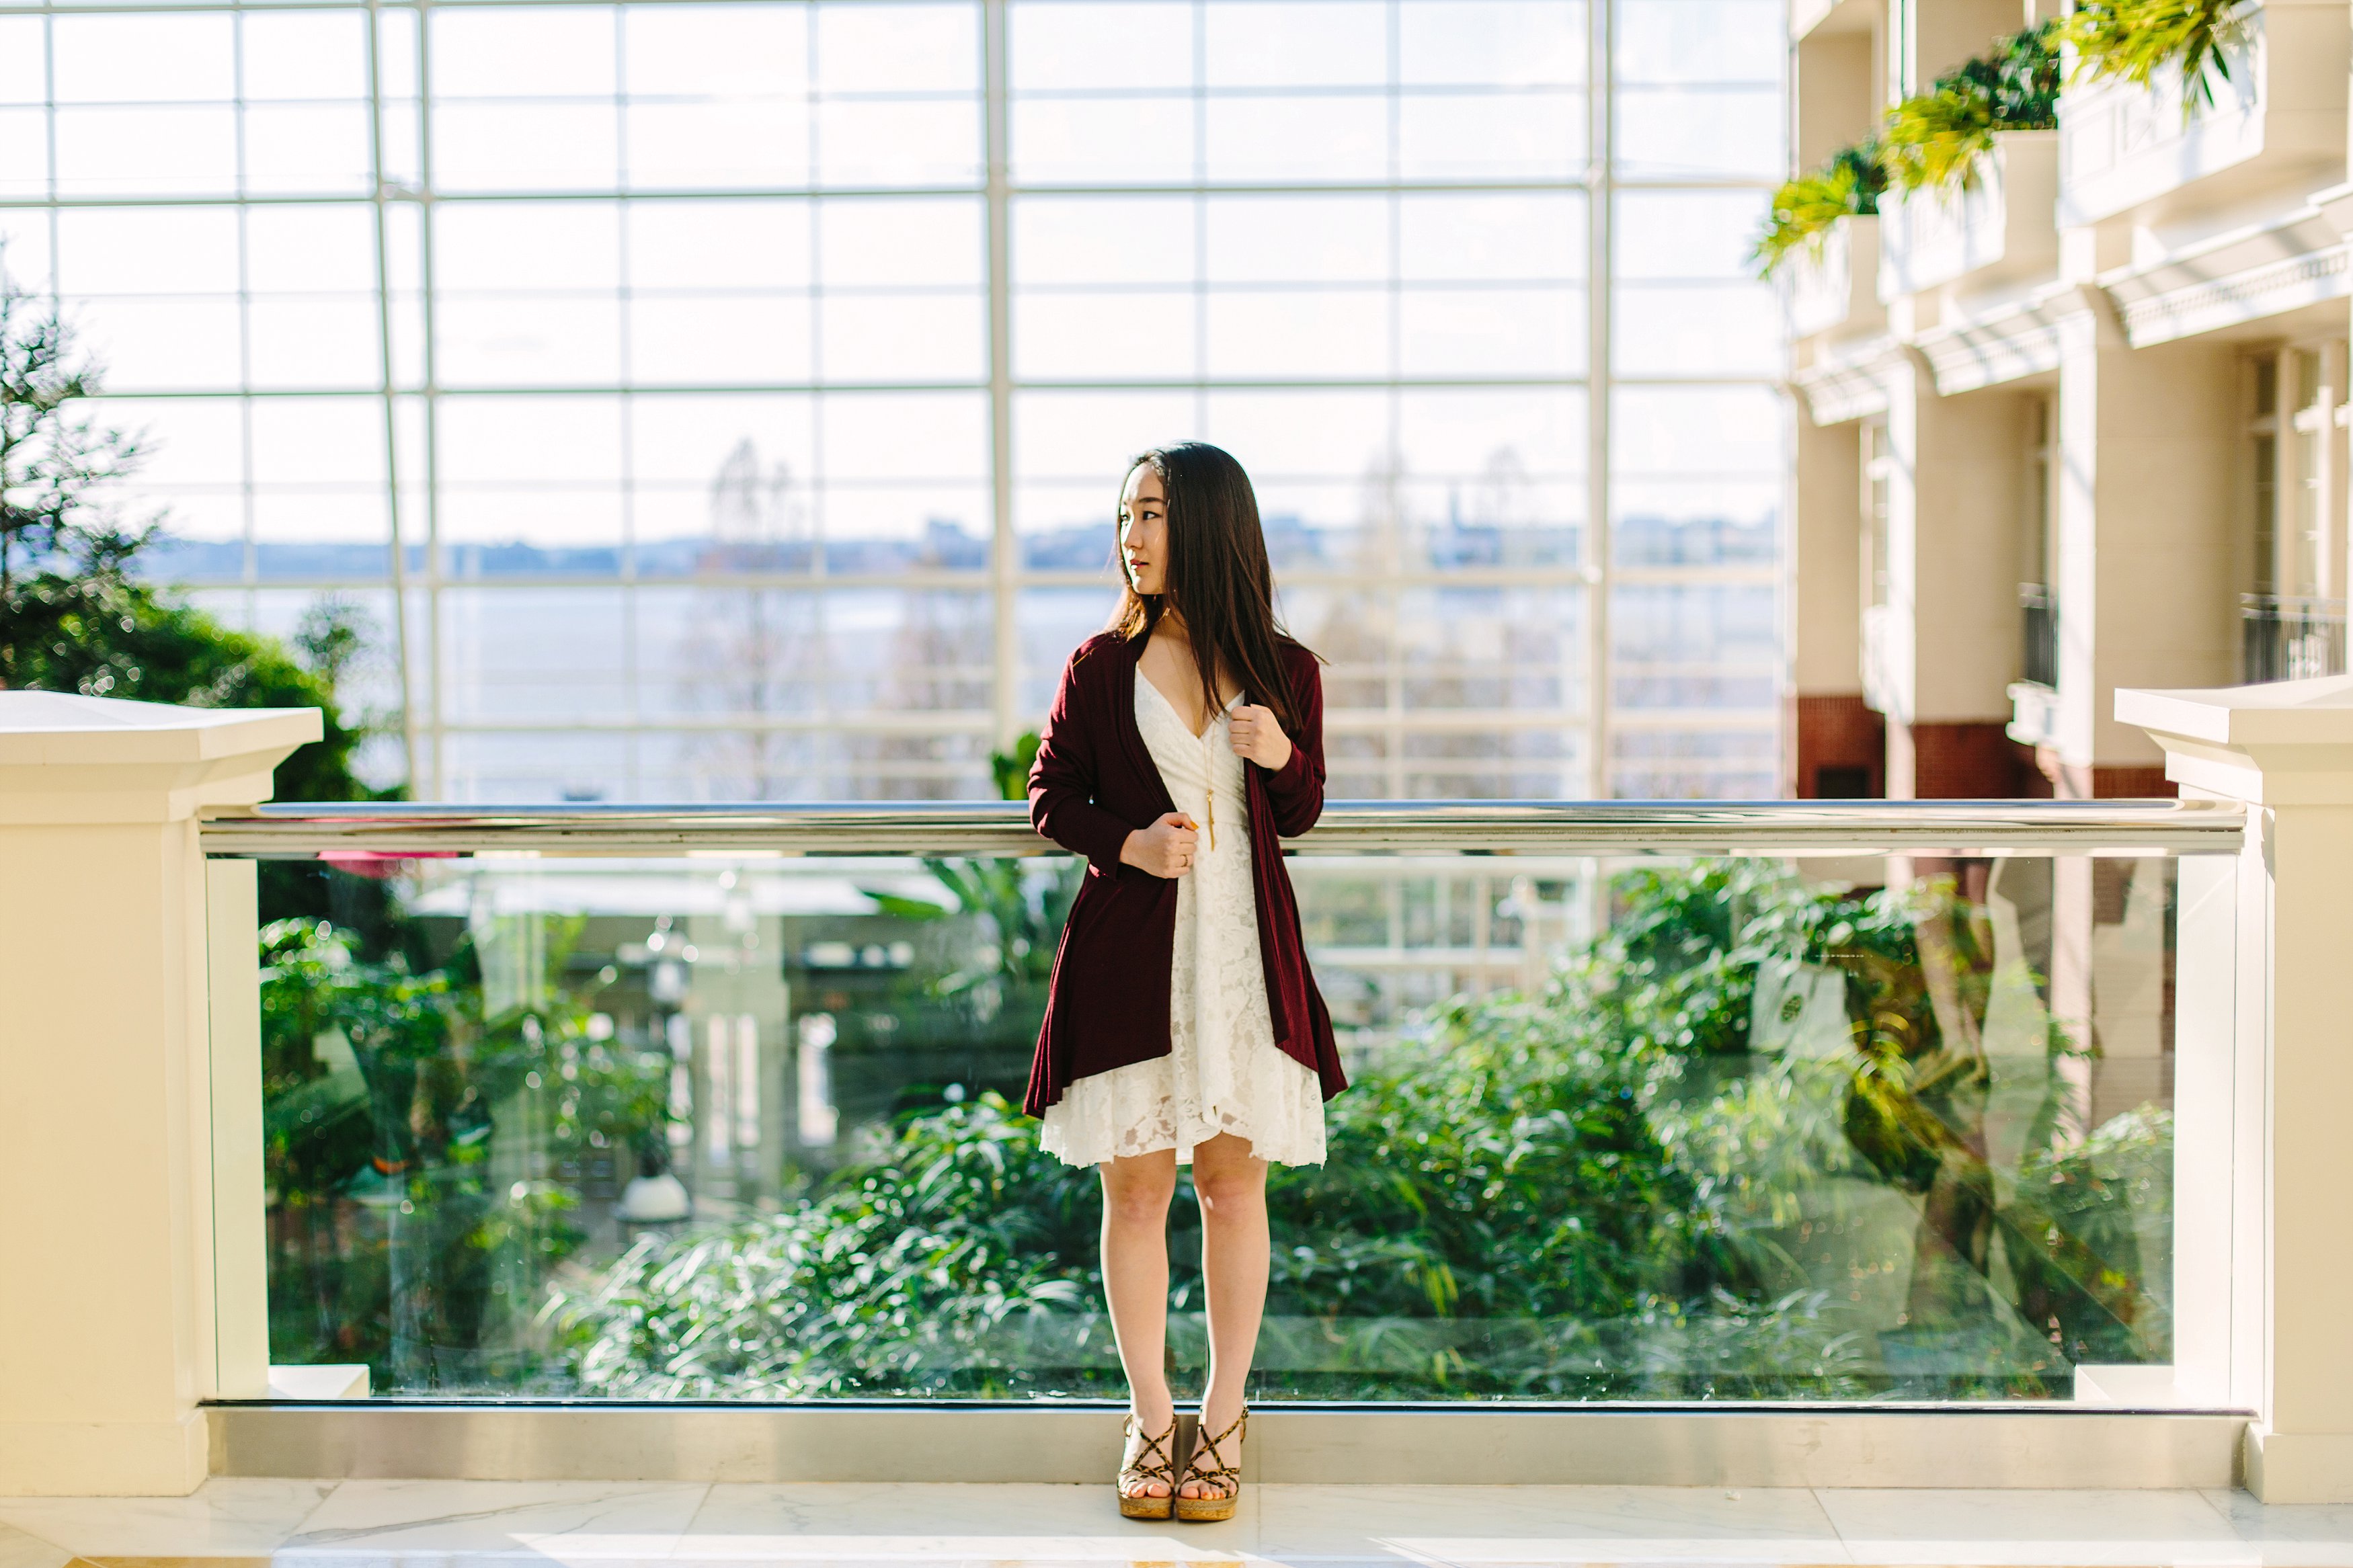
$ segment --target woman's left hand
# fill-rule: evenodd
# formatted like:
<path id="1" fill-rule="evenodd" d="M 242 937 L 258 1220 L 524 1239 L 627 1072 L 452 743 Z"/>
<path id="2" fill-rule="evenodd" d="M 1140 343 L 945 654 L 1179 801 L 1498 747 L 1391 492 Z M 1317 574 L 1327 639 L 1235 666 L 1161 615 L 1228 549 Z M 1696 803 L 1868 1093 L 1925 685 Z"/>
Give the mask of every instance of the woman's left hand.
<path id="1" fill-rule="evenodd" d="M 1279 771 L 1290 761 L 1293 747 L 1269 708 L 1242 703 L 1232 710 L 1229 723 L 1232 747 L 1235 753 L 1271 771 Z"/>

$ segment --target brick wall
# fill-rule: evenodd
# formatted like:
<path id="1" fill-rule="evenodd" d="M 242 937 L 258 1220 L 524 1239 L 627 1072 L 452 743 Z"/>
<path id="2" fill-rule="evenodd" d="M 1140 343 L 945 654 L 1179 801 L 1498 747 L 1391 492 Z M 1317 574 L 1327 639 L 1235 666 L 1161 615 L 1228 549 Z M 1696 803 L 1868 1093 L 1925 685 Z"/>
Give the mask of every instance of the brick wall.
<path id="1" fill-rule="evenodd" d="M 1881 799 L 1885 794 L 1885 726 L 1881 715 L 1866 706 L 1860 693 L 1795 697 L 1793 730 L 1796 740 L 1794 798 L 1854 797 Z"/>

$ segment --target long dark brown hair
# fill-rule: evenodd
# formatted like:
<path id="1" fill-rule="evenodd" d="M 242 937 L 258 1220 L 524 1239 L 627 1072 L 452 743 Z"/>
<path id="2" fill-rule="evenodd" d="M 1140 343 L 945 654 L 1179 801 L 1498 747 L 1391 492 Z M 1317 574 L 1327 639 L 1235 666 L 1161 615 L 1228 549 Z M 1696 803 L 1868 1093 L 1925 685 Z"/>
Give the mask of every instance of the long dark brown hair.
<path id="1" fill-rule="evenodd" d="M 1299 738 L 1299 715 L 1277 647 L 1291 637 L 1275 616 L 1272 578 L 1254 490 L 1240 463 L 1219 447 L 1197 441 L 1148 449 L 1131 461 L 1121 485 L 1140 467 L 1150 467 L 1164 487 L 1167 539 L 1162 595 L 1149 595 L 1137 592 L 1122 547 L 1117 553 L 1125 586 L 1106 628 L 1132 641 L 1148 637 L 1166 610 L 1173 605 L 1183 618 L 1208 706 L 1217 709 L 1221 673 L 1229 675 L 1251 702 L 1270 708 L 1288 737 Z"/>

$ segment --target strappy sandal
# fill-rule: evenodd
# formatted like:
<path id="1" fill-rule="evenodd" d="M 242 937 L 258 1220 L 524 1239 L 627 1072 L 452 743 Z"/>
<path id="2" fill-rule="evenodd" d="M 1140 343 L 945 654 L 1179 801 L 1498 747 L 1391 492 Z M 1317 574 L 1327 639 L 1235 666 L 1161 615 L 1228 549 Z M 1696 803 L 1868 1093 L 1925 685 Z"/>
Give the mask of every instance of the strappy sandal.
<path id="1" fill-rule="evenodd" d="M 1167 1430 L 1156 1437 L 1142 1432 L 1132 1411 L 1123 1423 L 1124 1448 L 1125 1440 L 1140 1438 L 1142 1445 L 1134 1462 L 1125 1465 L 1116 1475 L 1115 1483 L 1122 1517 L 1161 1521 L 1172 1517 L 1176 1483 L 1173 1474 L 1173 1441 L 1177 1428 L 1173 1412 Z M 1169 1485 L 1167 1496 L 1133 1495 L 1128 1489 L 1134 1482 L 1158 1480 Z M 1157 1464 L 1147 1462 L 1155 1452 L 1160 1456 Z"/>
<path id="2" fill-rule="evenodd" d="M 1247 1406 L 1223 1432 L 1197 1447 L 1174 1491 L 1180 1494 L 1184 1486 L 1198 1481 L 1220 1487 L 1219 1495 L 1190 1498 L 1176 1494 L 1175 1517 L 1180 1521 L 1208 1521 L 1230 1520 L 1237 1508 L 1241 1479 L 1238 1465 L 1242 1443 L 1246 1438 Z M 1230 1436 L 1236 1438 L 1236 1465 L 1228 1465 L 1219 1455 L 1223 1442 Z M 1205 1453 L 1210 1462 L 1208 1468 L 1202 1465 Z"/>

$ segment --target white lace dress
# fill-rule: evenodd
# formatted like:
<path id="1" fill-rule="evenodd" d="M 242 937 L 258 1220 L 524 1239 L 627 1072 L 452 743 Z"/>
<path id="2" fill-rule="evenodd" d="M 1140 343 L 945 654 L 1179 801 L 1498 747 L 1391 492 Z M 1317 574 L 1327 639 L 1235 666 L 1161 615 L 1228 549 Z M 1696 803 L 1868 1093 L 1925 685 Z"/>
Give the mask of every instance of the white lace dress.
<path id="1" fill-rule="evenodd" d="M 1196 859 L 1178 885 L 1170 1001 L 1170 1054 L 1074 1080 L 1043 1118 L 1041 1146 L 1071 1165 L 1082 1165 L 1173 1147 L 1179 1163 L 1189 1163 L 1194 1146 L 1222 1132 L 1248 1138 L 1259 1157 L 1284 1164 L 1322 1164 L 1326 1153 L 1320 1082 L 1314 1070 L 1282 1052 L 1274 1044 L 1258 931 L 1242 760 L 1232 752 L 1226 711 L 1196 738 L 1166 699 L 1139 670 L 1135 679 L 1136 722 L 1176 807 L 1201 825 Z"/>

